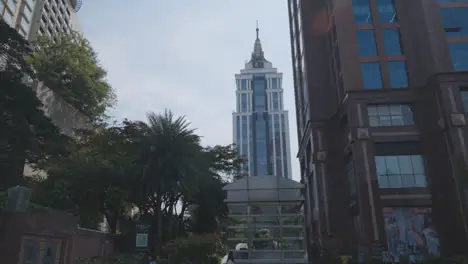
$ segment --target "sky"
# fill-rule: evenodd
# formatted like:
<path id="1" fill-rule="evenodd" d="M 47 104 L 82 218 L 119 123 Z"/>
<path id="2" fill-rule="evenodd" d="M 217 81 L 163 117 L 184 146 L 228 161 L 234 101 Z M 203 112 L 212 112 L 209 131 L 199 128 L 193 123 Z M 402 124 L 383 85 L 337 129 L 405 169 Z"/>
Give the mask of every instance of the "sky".
<path id="1" fill-rule="evenodd" d="M 147 112 L 162 113 L 166 108 L 173 111 L 176 116 L 186 116 L 202 139 L 204 145 L 229 144 L 233 142 L 233 130 L 232 113 L 235 108 L 235 74 L 239 72 L 252 53 L 256 32 L 256 21 L 258 20 L 260 31 L 260 37 L 266 58 L 283 74 L 284 101 L 285 109 L 289 111 L 293 179 L 300 180 L 299 164 L 296 158 L 297 148 L 297 137 L 287 4 L 286 0 L 176 0 L 83 0 L 83 5 L 78 14 L 78 20 L 86 38 L 90 41 L 104 67 L 108 72 L 108 80 L 117 93 L 117 104 L 109 113 L 116 119 L 146 120 Z"/>

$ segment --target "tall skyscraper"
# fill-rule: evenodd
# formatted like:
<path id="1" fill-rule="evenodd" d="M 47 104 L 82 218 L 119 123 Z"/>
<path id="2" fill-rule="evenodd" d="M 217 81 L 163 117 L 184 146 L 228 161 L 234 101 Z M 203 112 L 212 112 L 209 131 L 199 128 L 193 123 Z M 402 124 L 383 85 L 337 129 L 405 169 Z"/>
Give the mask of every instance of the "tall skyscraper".
<path id="1" fill-rule="evenodd" d="M 282 79 L 282 74 L 272 67 L 272 63 L 266 60 L 259 37 L 259 31 L 258 26 L 256 30 L 257 36 L 254 45 L 254 49 L 251 55 L 251 59 L 245 64 L 245 68 L 240 70 L 240 73 L 235 75 L 236 83 L 236 110 L 233 114 L 234 140 L 240 154 L 246 157 L 247 161 L 242 168 L 245 176 L 275 176 L 287 178 L 291 178 L 291 166 L 288 112 L 284 109 Z"/>
<path id="2" fill-rule="evenodd" d="M 307 189 L 307 198 L 309 246 L 316 245 L 329 238 L 329 233 L 343 241 L 339 249 L 343 255 L 380 245 L 392 256 L 425 252 L 434 255 L 466 254 L 468 241 L 468 202 L 466 194 L 468 139 L 468 0 L 328 0 L 306 1 L 288 0 L 298 125 L 299 149 L 302 177 Z"/>
<path id="3" fill-rule="evenodd" d="M 70 32 L 71 30 L 80 31 L 76 19 L 75 11 L 79 9 L 81 5 L 81 0 L 0 0 L 0 17 L 27 39 L 31 40 L 35 39 L 38 35 L 47 35 L 52 37 L 59 32 Z"/>

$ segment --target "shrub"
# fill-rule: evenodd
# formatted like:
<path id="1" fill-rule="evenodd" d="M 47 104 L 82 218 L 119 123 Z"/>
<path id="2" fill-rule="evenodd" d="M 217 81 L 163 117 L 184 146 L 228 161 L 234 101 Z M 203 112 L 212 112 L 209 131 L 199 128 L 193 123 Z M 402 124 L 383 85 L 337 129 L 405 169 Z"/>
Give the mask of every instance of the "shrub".
<path id="1" fill-rule="evenodd" d="M 167 254 L 171 264 L 177 264 L 189 260 L 193 263 L 202 264 L 211 264 L 219 262 L 219 257 L 225 253 L 224 249 L 219 236 L 215 235 L 190 235 L 186 238 L 181 238 L 168 242 L 163 249 Z"/>

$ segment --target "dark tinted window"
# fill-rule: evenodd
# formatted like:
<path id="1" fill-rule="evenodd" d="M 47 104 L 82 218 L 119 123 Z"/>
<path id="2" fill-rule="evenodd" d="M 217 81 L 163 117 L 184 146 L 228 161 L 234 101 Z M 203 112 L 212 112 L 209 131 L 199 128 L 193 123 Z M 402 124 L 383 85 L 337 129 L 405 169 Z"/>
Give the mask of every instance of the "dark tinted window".
<path id="1" fill-rule="evenodd" d="M 393 0 L 377 0 L 380 23 L 398 23 L 398 21 L 396 11 Z"/>
<path id="2" fill-rule="evenodd" d="M 404 61 L 392 61 L 388 63 L 388 67 L 390 79 L 391 88 L 407 88 L 408 86 L 408 80 L 406 64 Z"/>
<path id="3" fill-rule="evenodd" d="M 372 24 L 372 16 L 370 8 L 369 0 L 352 0 L 354 19 L 356 24 Z"/>
<path id="4" fill-rule="evenodd" d="M 374 30 L 358 30 L 357 33 L 359 51 L 359 55 L 364 57 L 367 56 L 377 56 L 377 51 L 375 37 Z"/>
<path id="5" fill-rule="evenodd" d="M 456 8 L 441 8 L 440 11 L 444 28 L 447 36 L 468 36 L 468 7 L 463 8 L 460 7 Z"/>
<path id="6" fill-rule="evenodd" d="M 361 67 L 364 85 L 364 89 L 376 89 L 383 88 L 382 77 L 379 63 L 377 62 L 368 62 L 364 63 L 361 63 Z"/>
<path id="7" fill-rule="evenodd" d="M 386 29 L 383 29 L 383 37 L 384 41 L 385 53 L 386 55 L 393 56 L 402 55 L 402 52 L 400 40 L 400 32 L 398 28 L 390 28 Z"/>
<path id="8" fill-rule="evenodd" d="M 466 43 L 453 43 L 449 44 L 450 54 L 452 59 L 453 65 L 455 71 L 467 71 L 468 69 L 468 42 Z"/>

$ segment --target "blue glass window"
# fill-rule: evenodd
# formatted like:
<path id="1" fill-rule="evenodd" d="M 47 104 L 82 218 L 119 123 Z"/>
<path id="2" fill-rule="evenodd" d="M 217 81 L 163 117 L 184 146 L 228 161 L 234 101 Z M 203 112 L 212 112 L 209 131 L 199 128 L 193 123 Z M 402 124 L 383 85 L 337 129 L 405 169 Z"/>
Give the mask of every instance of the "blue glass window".
<path id="1" fill-rule="evenodd" d="M 372 17 L 369 0 L 353 0 L 352 2 L 353 8 L 354 20 L 356 24 L 372 24 Z"/>
<path id="2" fill-rule="evenodd" d="M 466 91 L 460 91 L 462 100 L 463 107 L 465 114 L 468 114 L 468 91 L 464 90 Z"/>
<path id="3" fill-rule="evenodd" d="M 266 81 L 265 77 L 254 77 L 254 88 L 253 86 L 254 92 L 254 110 L 262 112 L 265 111 L 266 107 L 266 91 L 265 93 L 266 85 Z"/>
<path id="4" fill-rule="evenodd" d="M 247 94 L 243 93 L 242 95 L 241 93 L 241 111 L 243 112 L 247 112 Z"/>
<path id="5" fill-rule="evenodd" d="M 408 86 L 408 80 L 406 64 L 404 61 L 392 61 L 388 62 L 388 67 L 390 79 L 391 88 L 407 88 Z"/>
<path id="6" fill-rule="evenodd" d="M 272 87 L 270 88 L 275 89 L 279 88 L 278 87 L 278 79 L 276 78 L 272 78 Z"/>
<path id="7" fill-rule="evenodd" d="M 361 63 L 361 67 L 364 85 L 364 89 L 376 89 L 383 88 L 382 76 L 381 73 L 380 66 L 378 62 L 364 62 L 366 63 Z"/>
<path id="8" fill-rule="evenodd" d="M 242 81 L 241 79 L 241 90 L 247 90 L 247 80 L 243 79 Z"/>
<path id="9" fill-rule="evenodd" d="M 286 132 L 287 134 L 286 127 L 288 127 L 288 125 L 286 123 L 285 115 L 283 113 L 281 116 L 281 122 L 283 130 L 282 131 L 283 146 L 282 161 L 284 169 L 284 173 L 282 177 L 288 178 L 288 172 L 287 153 L 287 148 L 286 143 L 287 137 Z"/>
<path id="10" fill-rule="evenodd" d="M 274 129 L 275 141 L 274 146 L 275 144 L 276 164 L 276 169 L 275 167 L 276 176 L 281 177 L 283 176 L 282 167 L 282 161 L 283 161 L 281 153 L 281 142 L 280 123 L 280 118 L 278 114 L 274 114 Z"/>
<path id="11" fill-rule="evenodd" d="M 248 132 L 247 128 L 248 118 L 247 116 L 242 116 L 241 122 L 242 126 L 241 125 L 242 149 L 242 155 L 247 156 L 248 154 Z"/>
<path id="12" fill-rule="evenodd" d="M 238 153 L 241 153 L 240 145 L 241 143 L 241 120 L 240 122 L 241 117 L 239 116 L 235 116 L 236 126 L 236 145 Z"/>
<path id="13" fill-rule="evenodd" d="M 386 55 L 393 56 L 402 55 L 402 52 L 400 38 L 400 32 L 398 28 L 390 28 L 386 29 L 383 29 L 383 37 L 384 41 L 385 53 Z"/>
<path id="14" fill-rule="evenodd" d="M 396 155 L 392 156 L 376 156 L 375 159 L 378 181 L 380 188 L 400 188 L 423 187 L 427 186 L 423 157 L 420 155 Z"/>
<path id="15" fill-rule="evenodd" d="M 279 94 L 278 92 L 274 92 L 273 95 L 273 110 L 279 110 Z"/>
<path id="16" fill-rule="evenodd" d="M 380 21 L 380 23 L 398 23 L 398 21 L 396 11 L 393 0 L 377 0 L 378 10 Z"/>
<path id="17" fill-rule="evenodd" d="M 263 113 L 257 112 L 255 115 L 255 154 L 256 176 L 264 176 L 268 174 L 267 165 L 268 167 L 267 160 L 267 120 L 265 120 Z"/>
<path id="18" fill-rule="evenodd" d="M 468 69 L 468 43 L 451 43 L 450 45 L 449 43 L 450 54 L 452 59 L 453 65 L 455 71 L 467 71 Z"/>
<path id="19" fill-rule="evenodd" d="M 468 7 L 461 8 L 460 6 L 456 8 L 441 8 L 440 13 L 442 18 L 442 22 L 447 36 L 468 36 Z"/>
<path id="20" fill-rule="evenodd" d="M 377 56 L 377 50 L 375 38 L 374 30 L 358 30 L 357 33 L 359 51 L 359 55 L 364 57 L 373 56 Z"/>

